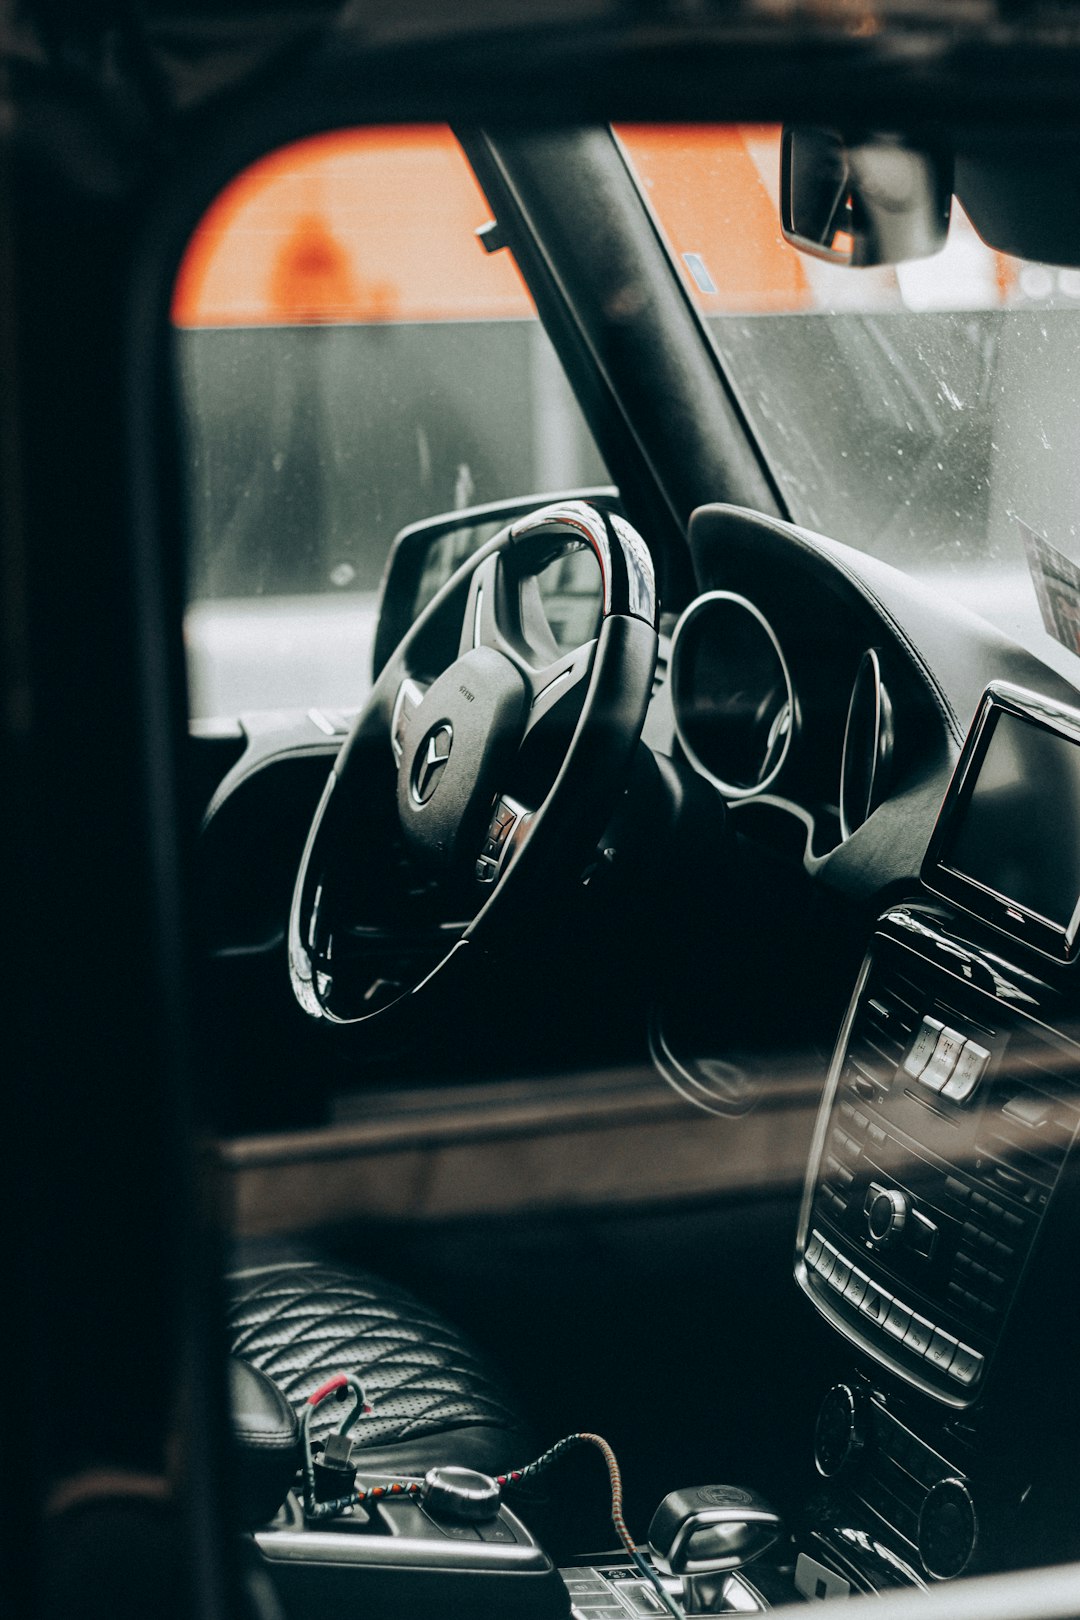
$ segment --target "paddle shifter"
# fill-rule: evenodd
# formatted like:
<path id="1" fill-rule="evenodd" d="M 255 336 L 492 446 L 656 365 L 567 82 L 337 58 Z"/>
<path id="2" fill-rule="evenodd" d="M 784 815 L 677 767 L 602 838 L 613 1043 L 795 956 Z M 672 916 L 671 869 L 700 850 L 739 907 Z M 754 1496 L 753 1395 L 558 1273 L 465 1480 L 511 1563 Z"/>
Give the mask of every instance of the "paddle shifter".
<path id="1" fill-rule="evenodd" d="M 649 1529 L 650 1552 L 657 1568 L 683 1579 L 683 1604 L 686 1615 L 705 1615 L 723 1611 L 725 1584 L 732 1573 L 751 1562 L 776 1543 L 783 1533 L 780 1517 L 760 1495 L 745 1489 L 720 1484 L 669 1492 L 657 1508 Z"/>

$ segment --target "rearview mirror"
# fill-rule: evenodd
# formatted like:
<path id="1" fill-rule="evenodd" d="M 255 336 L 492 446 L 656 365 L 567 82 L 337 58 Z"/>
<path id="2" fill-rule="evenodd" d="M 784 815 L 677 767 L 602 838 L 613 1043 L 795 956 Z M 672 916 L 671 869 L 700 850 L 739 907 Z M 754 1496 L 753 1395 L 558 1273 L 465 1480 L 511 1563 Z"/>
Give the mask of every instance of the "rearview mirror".
<path id="1" fill-rule="evenodd" d="M 952 159 L 943 147 L 895 134 L 873 133 L 852 140 L 835 130 L 806 126 L 784 126 L 781 147 L 781 225 L 784 238 L 801 251 L 836 264 L 854 267 L 897 264 L 930 256 L 943 248 L 948 231 L 952 192 Z"/>

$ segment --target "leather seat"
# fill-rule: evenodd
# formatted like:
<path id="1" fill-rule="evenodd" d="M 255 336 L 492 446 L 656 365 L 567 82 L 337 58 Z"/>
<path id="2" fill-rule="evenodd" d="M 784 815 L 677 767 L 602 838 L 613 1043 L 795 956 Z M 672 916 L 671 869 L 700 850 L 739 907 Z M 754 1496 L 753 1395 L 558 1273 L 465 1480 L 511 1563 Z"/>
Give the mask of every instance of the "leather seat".
<path id="1" fill-rule="evenodd" d="M 366 1441 L 364 1471 L 390 1476 L 417 1475 L 438 1464 L 458 1464 L 495 1474 L 527 1462 L 532 1454 L 523 1423 L 496 1376 L 477 1351 L 437 1313 L 406 1290 L 373 1275 L 334 1261 L 302 1258 L 241 1265 L 226 1278 L 230 1350 L 271 1378 L 297 1410 L 315 1388 L 336 1372 L 352 1372 L 362 1380 L 374 1411 L 359 1422 L 354 1433 Z M 312 1421 L 312 1437 L 321 1437 L 341 1422 L 341 1406 L 328 1401 Z"/>

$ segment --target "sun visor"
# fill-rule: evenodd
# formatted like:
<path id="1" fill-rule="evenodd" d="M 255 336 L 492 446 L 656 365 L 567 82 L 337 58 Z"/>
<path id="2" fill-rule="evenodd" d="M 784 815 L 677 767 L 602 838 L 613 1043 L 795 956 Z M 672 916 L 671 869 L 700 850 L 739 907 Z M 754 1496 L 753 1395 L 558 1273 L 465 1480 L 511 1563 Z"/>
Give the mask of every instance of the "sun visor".
<path id="1" fill-rule="evenodd" d="M 1035 138 L 1009 131 L 1006 136 L 966 151 L 956 151 L 954 189 L 977 232 L 991 248 L 1025 259 L 1056 265 L 1080 267 L 1080 132 Z"/>

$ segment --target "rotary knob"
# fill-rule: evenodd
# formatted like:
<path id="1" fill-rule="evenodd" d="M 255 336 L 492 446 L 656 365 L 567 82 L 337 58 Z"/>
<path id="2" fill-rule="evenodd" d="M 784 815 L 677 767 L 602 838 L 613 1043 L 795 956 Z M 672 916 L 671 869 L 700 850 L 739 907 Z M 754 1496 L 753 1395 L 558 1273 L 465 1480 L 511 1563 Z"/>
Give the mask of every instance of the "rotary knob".
<path id="1" fill-rule="evenodd" d="M 863 1406 L 858 1394 L 848 1384 L 840 1383 L 831 1387 L 821 1402 L 816 1423 L 814 1444 L 815 1462 L 820 1474 L 826 1478 L 834 1477 L 863 1450 L 866 1439 Z"/>
<path id="2" fill-rule="evenodd" d="M 865 1212 L 869 1236 L 874 1242 L 883 1246 L 896 1240 L 905 1227 L 910 1206 L 907 1196 L 898 1189 L 875 1188 L 867 1202 Z"/>
<path id="3" fill-rule="evenodd" d="M 425 1476 L 421 1499 L 433 1516 L 476 1522 L 494 1518 L 499 1512 L 501 1493 L 498 1483 L 489 1476 L 480 1472 L 456 1466 L 444 1466 L 431 1469 Z"/>
<path id="4" fill-rule="evenodd" d="M 918 1521 L 918 1548 L 924 1567 L 931 1576 L 941 1579 L 953 1578 L 963 1571 L 972 1557 L 978 1536 L 978 1527 L 974 1503 L 965 1480 L 953 1477 L 941 1480 L 933 1486 L 925 1498 Z"/>

